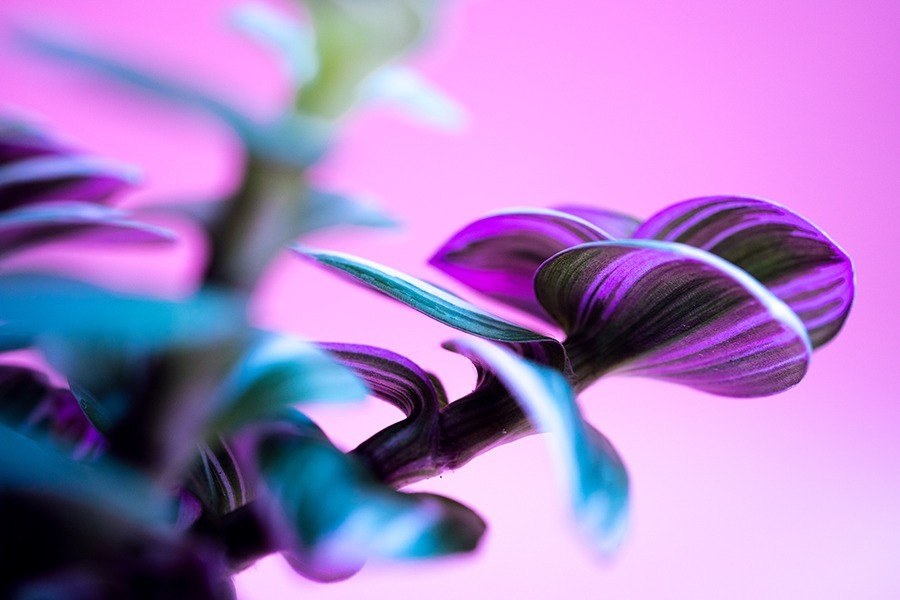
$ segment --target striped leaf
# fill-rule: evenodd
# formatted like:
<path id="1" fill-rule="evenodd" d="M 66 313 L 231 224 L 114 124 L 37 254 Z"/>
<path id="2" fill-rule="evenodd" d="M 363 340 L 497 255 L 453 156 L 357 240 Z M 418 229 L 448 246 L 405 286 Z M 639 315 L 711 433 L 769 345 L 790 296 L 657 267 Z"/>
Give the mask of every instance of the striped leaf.
<path id="1" fill-rule="evenodd" d="M 58 237 L 89 232 L 91 241 L 104 242 L 143 243 L 170 242 L 175 239 L 174 234 L 163 228 L 131 220 L 126 212 L 88 203 L 59 202 L 28 206 L 0 213 L 0 256 Z"/>
<path id="2" fill-rule="evenodd" d="M 804 326 L 792 310 L 744 271 L 707 252 L 679 244 L 636 240 L 585 244 L 560 253 L 543 265 L 536 278 L 537 298 L 568 334 L 565 344 L 575 371 L 577 385 L 584 385 L 609 372 L 647 376 L 683 384 L 715 394 L 730 396 L 760 396 L 780 392 L 796 384 L 805 373 L 811 350 Z"/>
<path id="3" fill-rule="evenodd" d="M 748 197 L 716 196 L 689 200 L 673 205 L 650 218 L 634 233 L 635 237 L 679 242 L 700 248 L 721 257 L 745 270 L 762 283 L 796 312 L 806 327 L 813 347 L 817 348 L 830 340 L 838 333 L 847 317 L 854 297 L 854 276 L 852 263 L 844 251 L 816 226 L 783 207 L 768 201 Z"/>
<path id="4" fill-rule="evenodd" d="M 301 256 L 311 259 L 321 265 L 350 276 L 354 280 L 369 288 L 374 289 L 436 320 L 454 328 L 476 336 L 503 342 L 548 344 L 558 346 L 559 342 L 494 315 L 441 288 L 417 278 L 373 262 L 339 252 L 316 250 L 294 245 L 294 251 Z"/>
<path id="5" fill-rule="evenodd" d="M 394 486 L 400 486 L 435 473 L 435 456 L 438 440 L 438 415 L 445 395 L 439 380 L 405 357 L 387 350 L 369 346 L 350 344 L 319 344 L 322 348 L 333 354 L 338 361 L 353 370 L 369 387 L 374 395 L 400 409 L 406 415 L 404 419 L 382 430 L 362 443 L 353 453 L 364 458 L 377 478 Z M 419 462 L 409 462 L 408 456 L 422 457 Z"/>
<path id="6" fill-rule="evenodd" d="M 495 374 L 525 411 L 535 428 L 548 433 L 547 439 L 557 463 L 558 469 L 570 489 L 577 521 L 596 550 L 605 555 L 617 549 L 624 535 L 627 524 L 629 488 L 627 473 L 620 457 L 608 440 L 583 420 L 570 387 L 566 380 L 558 371 L 524 360 L 508 350 L 477 338 L 453 341 L 448 347 L 467 356 L 479 366 L 479 370 L 490 370 Z"/>
<path id="7" fill-rule="evenodd" d="M 440 270 L 469 287 L 487 296 L 543 318 L 548 316 L 535 298 L 533 281 L 534 275 L 541 263 L 563 249 L 583 243 L 612 239 L 604 231 L 578 217 L 550 209 L 514 209 L 496 213 L 473 222 L 458 232 L 436 252 L 429 262 Z"/>
<path id="8" fill-rule="evenodd" d="M 4 211 L 34 203 L 51 200 L 81 201 L 94 203 L 105 202 L 113 195 L 133 185 L 137 179 L 137 171 L 132 167 L 104 159 L 74 155 L 53 155 L 47 154 L 18 160 L 0 165 L 0 210 Z"/>

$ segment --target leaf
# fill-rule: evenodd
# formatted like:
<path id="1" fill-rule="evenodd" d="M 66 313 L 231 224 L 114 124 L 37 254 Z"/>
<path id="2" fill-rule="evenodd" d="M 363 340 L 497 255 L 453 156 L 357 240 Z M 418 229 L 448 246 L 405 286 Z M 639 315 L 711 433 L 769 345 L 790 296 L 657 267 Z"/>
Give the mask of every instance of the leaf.
<path id="1" fill-rule="evenodd" d="M 355 344 L 319 344 L 322 348 L 333 354 L 338 361 L 354 371 L 369 387 L 374 395 L 400 409 L 406 418 L 380 431 L 362 443 L 354 452 L 357 456 L 364 457 L 376 478 L 394 486 L 401 486 L 434 474 L 438 439 L 438 414 L 446 398 L 438 380 L 407 358 L 385 349 Z M 409 462 L 409 456 L 421 457 L 420 462 Z"/>
<path id="2" fill-rule="evenodd" d="M 272 500 L 274 533 L 284 539 L 291 550 L 286 553 L 293 567 L 309 578 L 323 580 L 345 578 L 358 570 L 368 558 L 416 559 L 473 551 L 486 528 L 483 520 L 471 510 L 452 500 L 431 494 L 404 494 L 382 484 L 355 458 L 336 449 L 312 422 L 293 424 L 283 423 L 262 436 L 259 445 L 260 470 Z"/>
<path id="3" fill-rule="evenodd" d="M 298 87 L 313 78 L 318 73 L 318 59 L 316 54 L 314 32 L 308 24 L 296 21 L 283 12 L 261 2 L 254 1 L 241 3 L 231 9 L 230 21 L 236 28 L 271 48 L 279 59 L 285 72 L 294 86 Z"/>
<path id="4" fill-rule="evenodd" d="M 134 185 L 138 179 L 138 173 L 133 167 L 104 159 L 69 154 L 65 155 L 48 155 L 31 157 L 0 165 L 0 210 L 4 211 L 39 202 L 57 200 L 99 203 L 107 201 L 109 197 Z"/>
<path id="5" fill-rule="evenodd" d="M 183 301 L 171 301 L 116 293 L 85 283 L 60 277 L 26 274 L 7 274 L 0 277 L 0 330 L 4 335 L 21 338 L 52 337 L 62 341 L 126 344 L 133 348 L 150 349 L 173 345 L 194 345 L 208 343 L 231 335 L 243 325 L 243 307 L 237 299 L 219 292 L 205 291 Z"/>
<path id="6" fill-rule="evenodd" d="M 368 390 L 362 381 L 350 370 L 311 343 L 285 335 L 275 334 L 262 334 L 243 355 L 225 381 L 220 392 L 216 415 L 212 421 L 211 430 L 230 431 L 271 416 L 284 408 L 308 402 L 340 402 L 362 400 L 367 394 Z"/>
<path id="7" fill-rule="evenodd" d="M 398 226 L 398 222 L 384 212 L 372 202 L 353 198 L 346 195 L 315 189 L 311 189 L 306 197 L 299 220 L 298 236 L 306 235 L 314 231 L 340 226 L 356 226 L 380 228 L 392 228 Z"/>
<path id="8" fill-rule="evenodd" d="M 556 340 L 539 334 L 494 315 L 432 284 L 382 265 L 343 253 L 312 249 L 296 245 L 291 248 L 299 255 L 312 260 L 324 266 L 345 274 L 367 287 L 377 290 L 446 325 L 476 336 L 506 342 L 533 342 L 559 345 Z"/>
<path id="9" fill-rule="evenodd" d="M 394 108 L 423 123 L 449 130 L 458 130 L 465 124 L 466 116 L 464 109 L 454 100 L 436 88 L 413 69 L 397 65 L 387 65 L 375 71 L 364 80 L 360 87 L 360 94 L 364 102 Z"/>
<path id="10" fill-rule="evenodd" d="M 260 157 L 291 166 L 305 167 L 319 159 L 329 144 L 332 132 L 331 125 L 311 116 L 288 113 L 268 122 L 259 122 L 247 116 L 237 109 L 192 86 L 121 61 L 100 51 L 94 51 L 75 42 L 56 38 L 33 31 L 19 31 L 18 39 L 26 48 L 52 58 L 88 69 L 105 77 L 183 106 L 206 112 L 228 125 L 242 140 L 249 151 Z"/>
<path id="11" fill-rule="evenodd" d="M 557 252 L 582 243 L 609 239 L 608 235 L 593 225 L 577 217 L 549 209 L 512 209 L 499 212 L 473 222 L 458 232 L 436 252 L 429 262 L 448 275 L 482 294 L 545 319 L 547 315 L 535 298 L 533 279 L 538 267 Z"/>
<path id="12" fill-rule="evenodd" d="M 50 239 L 80 233 L 90 233 L 90 241 L 120 243 L 144 243 L 171 242 L 176 238 L 170 230 L 131 220 L 126 212 L 88 203 L 58 202 L 57 203 L 33 205 L 0 213 L 0 257 Z"/>
<path id="13" fill-rule="evenodd" d="M 466 356 L 479 365 L 479 369 L 492 371 L 527 413 L 529 419 L 536 428 L 549 433 L 547 439 L 556 460 L 558 469 L 571 491 L 576 519 L 596 550 L 604 554 L 612 553 L 619 547 L 627 527 L 629 488 L 627 472 L 618 454 L 608 440 L 583 420 L 568 382 L 558 371 L 524 360 L 508 350 L 483 340 L 473 339 L 460 339 L 447 344 L 448 348 Z"/>
<path id="14" fill-rule="evenodd" d="M 28 368 L 0 364 L 0 421 L 20 433 L 38 441 L 49 441 L 78 459 L 99 455 L 105 446 L 103 438 L 83 414 L 75 398 L 69 390 L 54 387 L 45 375 Z"/>
<path id="15" fill-rule="evenodd" d="M 682 243 L 697 247 L 719 256 L 745 270 L 758 280 L 796 312 L 808 330 L 813 349 L 821 346 L 837 335 L 847 317 L 853 301 L 855 284 L 852 262 L 843 250 L 817 227 L 789 210 L 766 200 L 733 196 L 714 196 L 692 199 L 673 205 L 648 219 L 633 235 L 637 238 L 655 239 Z"/>
<path id="16" fill-rule="evenodd" d="M 192 469 L 187 482 L 187 489 L 195 495 L 209 514 L 218 517 L 233 511 L 247 504 L 254 497 L 250 483 L 244 475 L 236 454 L 227 440 L 218 435 L 215 441 L 198 445 L 198 462 Z"/>
<path id="17" fill-rule="evenodd" d="M 307 0 L 305 6 L 311 19 L 316 38 L 316 52 L 319 59 L 319 69 L 316 76 L 301 89 L 296 103 L 302 113 L 333 119 L 342 115 L 356 102 L 360 84 L 368 75 L 401 55 L 425 33 L 433 18 L 436 4 L 435 0 L 373 0 L 366 2 L 349 2 L 345 0 Z"/>
<path id="18" fill-rule="evenodd" d="M 610 372 L 647 376 L 679 383 L 719 395 L 744 397 L 773 394 L 794 386 L 806 372 L 811 351 L 804 327 L 792 310 L 741 269 L 702 250 L 667 242 L 633 240 L 587 244 L 566 250 L 545 263 L 536 275 L 537 298 L 568 334 L 565 344 L 575 372 L 577 385 L 582 386 Z"/>
<path id="19" fill-rule="evenodd" d="M 597 207 L 584 205 L 560 205 L 553 209 L 573 215 L 591 223 L 608 234 L 611 239 L 621 239 L 631 237 L 640 225 L 641 221 L 629 215 Z"/>

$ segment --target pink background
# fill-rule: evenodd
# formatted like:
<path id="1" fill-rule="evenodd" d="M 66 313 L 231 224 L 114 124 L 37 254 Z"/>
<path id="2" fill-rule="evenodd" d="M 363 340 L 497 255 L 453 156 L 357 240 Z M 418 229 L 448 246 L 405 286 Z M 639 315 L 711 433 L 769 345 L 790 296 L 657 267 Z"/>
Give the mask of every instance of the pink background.
<path id="1" fill-rule="evenodd" d="M 408 225 L 401 233 L 348 232 L 318 236 L 309 243 L 351 251 L 452 286 L 424 264 L 442 239 L 486 211 L 512 205 L 596 203 L 645 217 L 673 201 L 704 194 L 747 193 L 786 204 L 827 230 L 856 260 L 859 294 L 843 335 L 817 354 L 802 385 L 777 397 L 738 402 L 655 382 L 625 379 L 603 381 L 581 397 L 585 415 L 614 441 L 629 466 L 633 485 L 633 530 L 620 555 L 609 564 L 594 559 L 571 528 L 566 507 L 539 436 L 497 450 L 450 474 L 416 486 L 459 498 L 479 511 L 491 525 L 482 547 L 475 556 L 432 563 L 371 565 L 349 582 L 321 587 L 294 576 L 278 558 L 263 561 L 237 579 L 241 599 L 442 597 L 446 598 L 586 596 L 608 598 L 900 598 L 900 377 L 897 305 L 898 194 L 900 186 L 900 4 L 892 0 L 743 2 L 468 1 L 451 6 L 433 44 L 414 61 L 429 78 L 468 108 L 469 126 L 457 135 L 428 130 L 380 109 L 353 120 L 318 178 L 346 190 L 372 194 Z M 145 170 L 147 186 L 128 199 L 129 206 L 213 196 L 233 184 L 237 144 L 218 123 L 106 85 L 70 70 L 13 53 L 4 28 L 0 61 L 0 104 L 29 111 L 94 151 L 135 163 Z M 285 92 L 277 67 L 264 50 L 218 26 L 228 2 L 3 0 L 0 18 L 62 23 L 125 56 L 158 64 L 263 114 L 273 114 Z M 260 323 L 319 339 L 375 343 L 399 351 L 442 375 L 452 395 L 465 393 L 475 379 L 468 364 L 438 347 L 456 333 L 285 255 L 269 271 L 254 310 Z M 15 264 L 87 265 L 89 276 L 171 293 L 184 289 L 194 267 L 188 249 L 111 256 L 88 248 L 24 257 Z M 372 401 L 359 408 L 317 408 L 314 415 L 347 448 L 398 416 Z"/>

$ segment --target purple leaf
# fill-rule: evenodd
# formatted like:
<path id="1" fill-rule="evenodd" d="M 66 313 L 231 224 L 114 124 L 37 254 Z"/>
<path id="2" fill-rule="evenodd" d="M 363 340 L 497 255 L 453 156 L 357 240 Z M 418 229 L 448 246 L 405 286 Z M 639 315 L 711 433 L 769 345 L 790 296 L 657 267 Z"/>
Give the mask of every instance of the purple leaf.
<path id="1" fill-rule="evenodd" d="M 175 239 L 174 234 L 163 228 L 131 220 L 126 212 L 92 204 L 77 202 L 58 202 L 24 207 L 0 213 L 0 256 L 4 255 L 53 238 L 86 232 L 91 233 L 90 241 L 114 243 L 145 243 L 170 242 Z"/>
<path id="2" fill-rule="evenodd" d="M 400 409 L 407 418 L 384 429 L 365 441 L 355 450 L 355 454 L 368 461 L 376 477 L 396 487 L 434 473 L 438 438 L 438 415 L 445 395 L 438 380 L 411 361 L 400 355 L 384 349 L 369 346 L 350 344 L 319 344 L 323 349 L 333 354 L 337 361 L 349 368 L 368 385 L 374 395 Z M 422 457 L 420 461 L 408 462 L 408 456 Z"/>
<path id="3" fill-rule="evenodd" d="M 563 249 L 584 243 L 611 239 L 610 235 L 578 217 L 551 209 L 516 209 L 497 213 L 473 222 L 458 232 L 434 254 L 429 263 L 447 274 L 482 294 L 546 319 L 546 314 L 534 297 L 533 276 L 542 262 Z"/>
<path id="4" fill-rule="evenodd" d="M 817 227 L 785 208 L 764 200 L 744 197 L 715 196 L 688 200 L 672 206 L 651 217 L 635 232 L 634 237 L 679 242 L 700 248 L 719 256 L 745 270 L 791 307 L 804 323 L 814 348 L 823 345 L 837 334 L 848 315 L 854 297 L 854 278 L 852 262 L 842 249 Z"/>
<path id="5" fill-rule="evenodd" d="M 573 215 L 591 223 L 608 234 L 615 239 L 631 238 L 635 231 L 641 224 L 640 220 L 625 214 L 597 207 L 582 205 L 563 205 L 554 208 L 559 211 Z"/>
<path id="6" fill-rule="evenodd" d="M 633 240 L 587 244 L 564 251 L 543 264 L 534 281 L 538 298 L 569 335 L 565 343 L 575 373 L 576 385 L 583 386 L 609 372 L 646 376 L 676 382 L 715 394 L 740 397 L 770 395 L 792 387 L 805 375 L 811 349 L 805 329 L 795 313 L 744 271 L 707 252 L 679 244 L 665 242 Z"/>
<path id="7" fill-rule="evenodd" d="M 33 203 L 56 200 L 101 203 L 114 194 L 131 186 L 137 181 L 137 171 L 132 167 L 102 159 L 73 155 L 44 155 L 0 165 L 0 212 Z"/>

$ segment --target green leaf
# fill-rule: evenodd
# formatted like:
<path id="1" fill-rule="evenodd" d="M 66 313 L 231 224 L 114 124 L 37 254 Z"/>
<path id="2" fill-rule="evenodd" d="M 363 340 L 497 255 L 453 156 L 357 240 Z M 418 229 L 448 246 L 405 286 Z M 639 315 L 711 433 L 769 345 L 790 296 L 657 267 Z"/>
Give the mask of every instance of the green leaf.
<path id="1" fill-rule="evenodd" d="M 532 331 L 488 312 L 441 288 L 417 278 L 367 260 L 339 252 L 316 250 L 296 245 L 291 248 L 301 256 L 311 259 L 319 264 L 345 274 L 367 287 L 377 290 L 446 325 L 476 336 L 504 342 L 533 342 L 559 344 L 556 340 Z"/>
<path id="2" fill-rule="evenodd" d="M 583 420 L 568 382 L 558 371 L 525 360 L 506 349 L 482 340 L 470 339 L 452 341 L 446 347 L 467 356 L 482 368 L 491 370 L 520 404 L 536 428 L 549 433 L 547 438 L 559 469 L 570 489 L 577 521 L 596 550 L 603 554 L 609 554 L 617 549 L 625 533 L 627 526 L 629 487 L 627 473 L 621 459 L 610 442 Z"/>
<path id="3" fill-rule="evenodd" d="M 298 97 L 297 104 L 301 112 L 330 119 L 340 117 L 357 101 L 361 82 L 373 72 L 401 55 L 425 34 L 433 19 L 437 2 L 433 0 L 369 0 L 365 2 L 342 0 L 307 0 L 305 4 L 315 31 L 320 67 L 316 77 L 303 86 Z"/>
<path id="4" fill-rule="evenodd" d="M 240 4 L 231 9 L 230 21 L 237 29 L 271 48 L 280 60 L 286 73 L 294 85 L 298 87 L 314 77 L 318 71 L 318 60 L 315 48 L 315 34 L 308 24 L 293 20 L 286 14 L 264 3 L 254 1 Z"/>
<path id="5" fill-rule="evenodd" d="M 397 65 L 388 65 L 372 73 L 361 85 L 361 94 L 364 101 L 376 105 L 382 105 L 396 109 L 423 123 L 448 130 L 460 130 L 465 123 L 467 114 L 458 103 L 434 86 L 413 69 Z"/>

